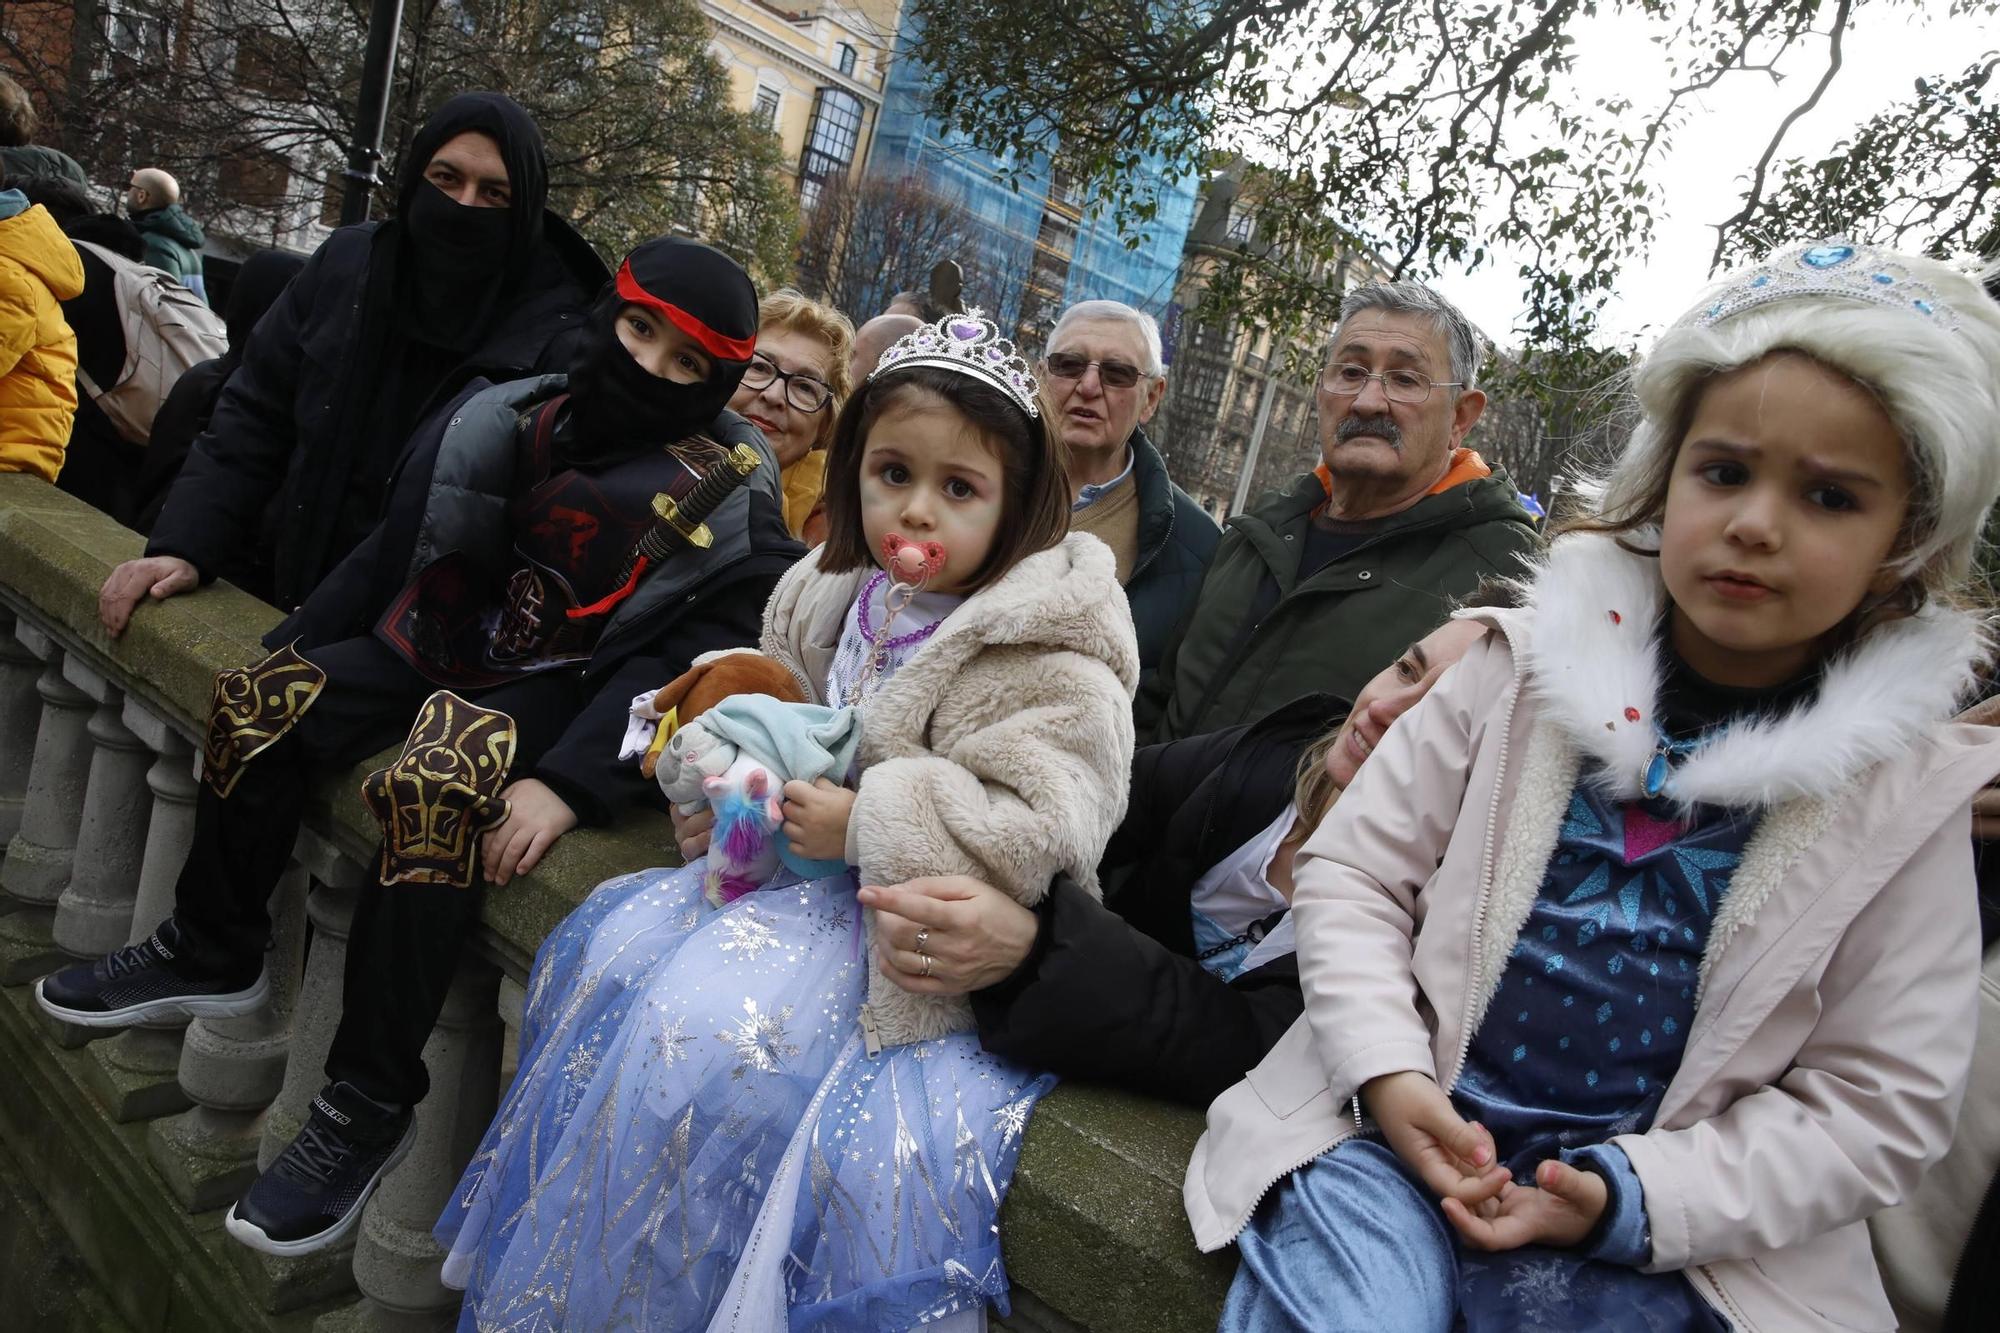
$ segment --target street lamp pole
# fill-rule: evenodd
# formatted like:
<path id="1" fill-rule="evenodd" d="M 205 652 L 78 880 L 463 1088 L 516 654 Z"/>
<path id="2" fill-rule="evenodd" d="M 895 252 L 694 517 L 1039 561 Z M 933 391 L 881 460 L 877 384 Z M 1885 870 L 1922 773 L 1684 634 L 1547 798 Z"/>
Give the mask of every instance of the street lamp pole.
<path id="1" fill-rule="evenodd" d="M 340 220 L 343 226 L 367 221 L 371 196 L 379 181 L 377 169 L 382 157 L 382 142 L 386 121 L 389 90 L 393 74 L 403 5 L 401 0 L 373 0 L 355 127 L 355 139 L 349 148 Z"/>

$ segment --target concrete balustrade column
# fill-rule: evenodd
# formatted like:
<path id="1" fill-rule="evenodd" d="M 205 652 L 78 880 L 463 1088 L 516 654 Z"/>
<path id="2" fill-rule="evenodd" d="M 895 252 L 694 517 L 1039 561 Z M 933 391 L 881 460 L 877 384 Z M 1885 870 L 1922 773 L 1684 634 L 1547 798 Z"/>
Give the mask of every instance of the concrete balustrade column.
<path id="1" fill-rule="evenodd" d="M 0 918 L 0 984 L 13 985 L 28 982 L 71 961 L 53 942 L 52 929 L 56 904 L 69 881 L 94 745 L 86 731 L 92 701 L 65 679 L 62 667 L 64 651 L 46 632 L 24 620 L 15 625 L 16 640 L 44 665 L 34 687 L 40 701 L 40 714 L 19 828 L 10 840 L 4 862 L 0 862 L 0 884 L 15 910 Z"/>
<path id="2" fill-rule="evenodd" d="M 270 902 L 274 937 L 265 958 L 271 994 L 255 1013 L 232 1019 L 196 1019 L 187 1027 L 179 1070 L 179 1084 L 194 1107 L 181 1115 L 153 1122 L 149 1130 L 148 1150 L 175 1197 L 192 1213 L 232 1203 L 257 1175 L 262 1113 L 281 1088 L 288 1054 L 291 1018 L 298 998 L 300 961 L 304 935 L 306 872 L 294 862 L 277 884 Z"/>
<path id="3" fill-rule="evenodd" d="M 127 945 L 146 939 L 173 910 L 176 885 L 192 841 L 197 781 L 192 774 L 193 746 L 164 719 L 128 696 L 123 707 L 123 722 L 156 756 L 145 777 L 153 802 Z M 189 1103 L 177 1080 L 185 1025 L 176 1023 L 165 1027 L 128 1029 L 109 1041 L 96 1042 L 90 1050 L 96 1067 L 88 1073 L 94 1090 L 114 1119 L 123 1122 L 154 1118 L 187 1109 Z"/>
<path id="4" fill-rule="evenodd" d="M 41 702 L 33 686 L 42 661 L 17 638 L 15 615 L 0 607 L 0 848 L 19 831 L 41 711 Z"/>
<path id="5" fill-rule="evenodd" d="M 430 1232 L 497 1108 L 501 1024 L 496 1008 L 500 972 L 492 963 L 468 953 L 463 959 L 423 1056 L 432 1081 L 429 1095 L 417 1109 L 415 1142 L 401 1164 L 387 1176 L 363 1217 L 354 1256 L 354 1275 L 377 1327 L 398 1328 L 457 1309 L 463 1296 L 439 1281 L 442 1256 Z"/>
<path id="6" fill-rule="evenodd" d="M 364 869 L 309 827 L 301 830 L 293 855 L 313 881 L 305 906 L 310 931 L 281 1088 L 262 1118 L 257 1166 L 265 1171 L 294 1138 L 307 1118 L 312 1097 L 325 1084 L 324 1063 L 340 1020 L 347 943 Z M 231 1259 L 257 1289 L 271 1293 L 277 1308 L 289 1309 L 323 1301 L 354 1289 L 351 1261 L 355 1233 L 339 1244 L 311 1256 L 275 1259 L 241 1247 L 232 1247 Z"/>
<path id="7" fill-rule="evenodd" d="M 343 987 L 349 934 L 360 887 L 368 871 L 310 828 L 301 830 L 294 854 L 314 880 L 306 909 L 312 931 L 281 1090 L 265 1116 L 259 1166 L 266 1170 L 306 1123 L 312 1098 L 325 1084 L 324 1064 L 343 1011 Z"/>
<path id="8" fill-rule="evenodd" d="M 72 654 L 63 663 L 64 678 L 98 705 L 85 727 L 93 747 L 71 874 L 59 900 L 53 931 L 56 945 L 79 959 L 93 958 L 123 947 L 129 937 L 153 801 L 145 778 L 154 758 L 148 746 L 124 724 L 124 692 L 111 680 Z"/>
<path id="9" fill-rule="evenodd" d="M 170 723 L 144 706 L 128 698 L 124 708 L 124 723 L 156 756 L 145 777 L 153 799 L 152 817 L 148 825 L 130 931 L 125 942 L 135 944 L 147 938 L 173 911 L 177 884 L 193 840 L 198 781 L 193 772 L 194 748 Z"/>

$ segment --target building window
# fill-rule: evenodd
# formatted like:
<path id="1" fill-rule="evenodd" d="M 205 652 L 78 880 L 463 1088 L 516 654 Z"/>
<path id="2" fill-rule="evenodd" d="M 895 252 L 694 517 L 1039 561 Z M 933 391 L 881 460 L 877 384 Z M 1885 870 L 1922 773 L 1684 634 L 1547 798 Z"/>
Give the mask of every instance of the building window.
<path id="1" fill-rule="evenodd" d="M 816 93 L 814 107 L 799 168 L 801 204 L 808 209 L 814 206 L 825 183 L 841 177 L 852 164 L 858 144 L 862 122 L 862 106 L 858 99 L 840 88 L 822 87 Z"/>
<path id="2" fill-rule="evenodd" d="M 100 11 L 107 46 L 110 52 L 134 60 L 142 60 L 165 53 L 165 27 L 157 17 L 129 0 L 106 0 Z"/>
<path id="3" fill-rule="evenodd" d="M 857 52 L 854 46 L 844 41 L 836 45 L 836 59 L 839 72 L 843 75 L 852 76 L 855 71 L 857 60 Z"/>
<path id="4" fill-rule="evenodd" d="M 296 78 L 287 78 L 285 71 L 289 52 L 283 40 L 275 33 L 251 29 L 241 33 L 237 43 L 236 82 L 247 91 L 270 94 L 279 94 L 296 85 Z"/>
<path id="5" fill-rule="evenodd" d="M 775 126 L 780 105 L 781 95 L 778 89 L 760 85 L 756 90 L 752 116 L 757 124 L 767 129 Z"/>
<path id="6" fill-rule="evenodd" d="M 285 157 L 268 149 L 246 144 L 230 153 L 220 164 L 218 175 L 218 191 L 228 202 L 255 208 L 271 208 L 284 204 L 291 174 L 290 164 Z"/>
<path id="7" fill-rule="evenodd" d="M 1251 209 L 1239 205 L 1231 210 L 1228 220 L 1227 240 L 1237 243 L 1246 243 L 1251 240 L 1253 227 L 1253 215 Z"/>

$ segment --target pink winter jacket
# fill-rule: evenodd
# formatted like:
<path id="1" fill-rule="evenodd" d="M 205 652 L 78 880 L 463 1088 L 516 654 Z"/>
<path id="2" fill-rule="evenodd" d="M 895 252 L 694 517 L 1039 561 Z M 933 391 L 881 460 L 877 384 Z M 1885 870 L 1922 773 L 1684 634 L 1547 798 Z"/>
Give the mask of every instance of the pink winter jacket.
<path id="1" fill-rule="evenodd" d="M 1863 1219 L 1901 1199 L 1949 1146 L 1974 1038 L 1979 957 L 1968 816 L 1970 797 L 2000 769 L 2000 731 L 1948 723 L 1982 647 L 1972 618 L 1938 609 L 1877 631 L 1825 676 L 1815 704 L 1781 720 L 1738 726 L 1676 770 L 1670 795 L 1765 810 L 1713 922 L 1686 1052 L 1648 1133 L 1615 1137 L 1641 1179 L 1652 1244 L 1650 1271 L 1678 1270 L 1740 1330 L 1894 1328 Z M 1329 817 L 1298 853 L 1294 910 L 1307 1012 L 1245 1080 L 1214 1101 L 1184 1182 L 1185 1208 L 1204 1251 L 1231 1243 L 1273 1184 L 1357 1131 L 1352 1096 L 1371 1077 L 1415 1069 L 1451 1087 L 1538 890 L 1584 758 L 1593 759 L 1615 796 L 1634 796 L 1650 747 L 1657 669 L 1651 634 L 1662 605 L 1656 566 L 1600 538 L 1559 541 L 1525 611 L 1475 613 L 1497 628 L 1388 733 Z"/>

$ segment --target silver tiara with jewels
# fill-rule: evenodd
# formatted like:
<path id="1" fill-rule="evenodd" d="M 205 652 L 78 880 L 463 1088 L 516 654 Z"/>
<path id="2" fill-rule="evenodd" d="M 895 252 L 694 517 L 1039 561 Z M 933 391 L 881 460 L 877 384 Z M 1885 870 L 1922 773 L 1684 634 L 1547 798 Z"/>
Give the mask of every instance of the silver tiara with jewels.
<path id="1" fill-rule="evenodd" d="M 1856 300 L 1903 310 L 1951 331 L 1958 327 L 1958 314 L 1892 253 L 1841 238 L 1796 247 L 1778 253 L 1739 277 L 1710 301 L 1682 318 L 1683 325 L 1709 326 L 1766 303 L 1796 298 L 1825 296 Z"/>
<path id="2" fill-rule="evenodd" d="M 875 370 L 868 377 L 869 383 L 890 371 L 922 366 L 938 367 L 970 375 L 1001 389 L 1032 418 L 1040 419 L 1036 381 L 1032 368 L 1019 352 L 976 307 L 959 313 L 948 314 L 934 325 L 925 325 L 899 339 L 884 352 Z"/>

